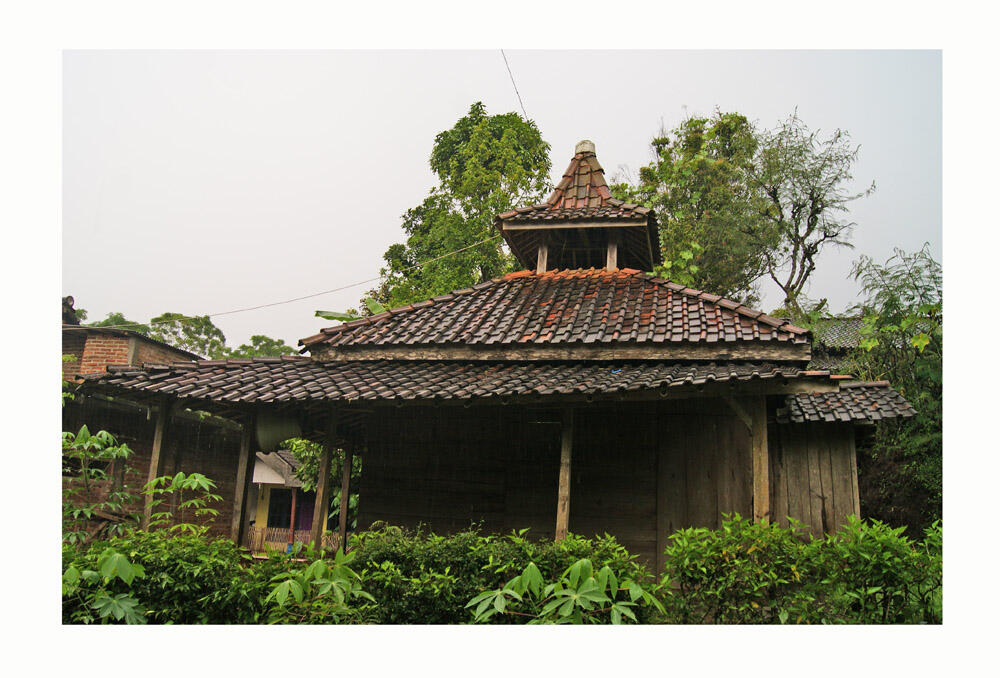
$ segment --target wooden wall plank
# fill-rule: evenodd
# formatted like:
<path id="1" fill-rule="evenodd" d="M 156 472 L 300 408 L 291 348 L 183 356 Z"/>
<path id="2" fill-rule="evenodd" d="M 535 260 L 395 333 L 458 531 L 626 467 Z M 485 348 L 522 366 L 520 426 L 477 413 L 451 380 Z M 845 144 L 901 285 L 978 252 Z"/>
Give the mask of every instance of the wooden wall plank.
<path id="1" fill-rule="evenodd" d="M 828 453 L 824 440 L 815 427 L 811 426 L 806 433 L 807 450 L 804 450 L 808 472 L 808 495 L 810 507 L 811 525 L 813 535 L 821 536 L 825 532 L 823 507 L 825 502 L 821 477 L 820 461 L 821 447 L 824 458 Z"/>

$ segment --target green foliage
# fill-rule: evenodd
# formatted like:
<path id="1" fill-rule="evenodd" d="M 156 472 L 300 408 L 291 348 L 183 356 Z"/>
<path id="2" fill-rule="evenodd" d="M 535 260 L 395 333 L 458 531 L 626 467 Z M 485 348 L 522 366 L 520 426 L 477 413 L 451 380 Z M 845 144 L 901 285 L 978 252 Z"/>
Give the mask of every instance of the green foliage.
<path id="1" fill-rule="evenodd" d="M 839 532 L 817 539 L 809 539 L 796 523 L 787 528 L 768 523 L 756 523 L 735 514 L 724 521 L 721 529 L 691 528 L 674 533 L 665 551 L 666 561 L 663 584 L 673 590 L 663 597 L 667 620 L 682 623 L 940 623 L 942 602 L 941 525 L 933 526 L 922 543 L 915 543 L 902 535 L 903 528 L 891 528 L 877 521 L 866 523 L 852 517 Z"/>
<path id="2" fill-rule="evenodd" d="M 75 434 L 65 431 L 62 438 L 63 482 L 63 540 L 69 543 L 87 542 L 99 533 L 122 534 L 130 526 L 137 524 L 139 515 L 131 509 L 136 500 L 122 480 L 127 472 L 127 462 L 132 453 L 128 446 L 119 443 L 106 430 L 92 434 L 86 425 Z"/>
<path id="3" fill-rule="evenodd" d="M 528 618 L 528 623 L 603 623 L 622 624 L 628 621 L 637 622 L 638 618 L 632 608 L 638 606 L 652 606 L 661 613 L 665 611 L 659 600 L 637 583 L 630 580 L 621 580 L 607 564 L 595 572 L 591 561 L 585 558 L 577 561 L 564 571 L 560 577 L 550 584 L 545 584 L 543 576 L 534 562 L 530 562 L 521 573 L 506 583 L 502 588 L 481 593 L 467 603 L 466 608 L 473 608 L 474 621 L 484 623 L 495 615 L 513 615 Z"/>
<path id="4" fill-rule="evenodd" d="M 548 177 L 551 166 L 548 147 L 534 122 L 525 120 L 515 112 L 489 116 L 482 103 L 478 102 L 452 128 L 437 135 L 430 161 L 439 183 L 422 203 L 404 213 L 402 226 L 407 238 L 405 242 L 392 245 L 383 256 L 387 265 L 382 271 L 386 278 L 380 287 L 369 295 L 385 307 L 397 307 L 480 282 L 513 270 L 514 260 L 503 248 L 493 225 L 494 216 L 515 206 L 540 202 L 549 188 Z M 431 260 L 488 239 L 485 243 L 436 261 Z"/>
<path id="5" fill-rule="evenodd" d="M 151 504 L 152 508 L 148 528 L 152 530 L 163 529 L 173 532 L 203 535 L 210 529 L 211 523 L 218 514 L 218 510 L 209 506 L 209 503 L 221 501 L 221 496 L 211 492 L 217 485 L 201 473 L 178 474 L 157 477 L 144 486 L 144 492 L 153 497 Z M 199 524 L 186 522 L 182 519 L 189 516 L 199 519 Z M 190 493 L 185 500 L 185 492 Z"/>
<path id="6" fill-rule="evenodd" d="M 875 482 L 875 496 L 867 497 L 865 512 L 897 525 L 926 526 L 941 516 L 942 489 L 943 339 L 942 271 L 926 246 L 912 255 L 898 249 L 884 264 L 878 264 L 866 256 L 854 263 L 853 275 L 861 284 L 864 301 L 853 310 L 863 317 L 861 346 L 852 356 L 852 372 L 864 379 L 889 381 L 916 409 L 918 415 L 910 419 L 881 422 L 871 445 L 862 449 L 861 472 Z"/>
<path id="7" fill-rule="evenodd" d="M 150 334 L 150 326 L 127 319 L 121 312 L 109 312 L 105 319 L 88 324 L 92 327 L 106 327 L 111 326 L 122 329 L 128 329 L 149 336 Z"/>
<path id="8" fill-rule="evenodd" d="M 268 620 L 272 623 L 344 623 L 360 620 L 360 615 L 355 605 L 361 600 L 374 601 L 371 595 L 362 590 L 360 576 L 348 566 L 354 560 L 356 553 L 345 553 L 341 550 L 336 553 L 332 564 L 322 560 L 313 560 L 309 565 L 277 574 L 271 579 L 273 587 L 264 602 L 271 604 Z"/>
<path id="9" fill-rule="evenodd" d="M 282 448 L 289 450 L 299 463 L 294 475 L 301 482 L 303 491 L 315 491 L 323 445 L 306 439 L 294 438 L 285 441 L 281 444 Z M 330 493 L 329 524 L 339 524 L 341 484 L 344 463 L 346 456 L 343 449 L 334 449 L 332 455 L 329 480 Z M 350 494 L 348 506 L 348 526 L 352 531 L 356 526 L 359 494 Z M 352 487 L 358 487 L 358 482 L 361 478 L 362 462 L 360 455 L 354 454 L 352 458 L 351 479 Z"/>
<path id="10" fill-rule="evenodd" d="M 800 299 L 816 266 L 819 253 L 830 247 L 852 247 L 849 239 L 855 224 L 845 218 L 853 201 L 872 194 L 875 183 L 861 193 L 847 190 L 853 179 L 852 170 L 858 159 L 859 147 L 852 146 L 849 133 L 838 128 L 825 138 L 817 131 L 811 131 L 795 113 L 773 128 L 757 134 L 759 146 L 751 169 L 750 183 L 755 193 L 763 223 L 746 230 L 749 239 L 764 249 L 766 273 L 785 293 L 785 306 L 793 312 L 797 320 L 801 313 Z"/>
<path id="11" fill-rule="evenodd" d="M 614 538 L 607 536 L 592 540 L 572 535 L 558 543 L 527 540 L 525 530 L 505 536 L 483 535 L 472 529 L 448 536 L 408 531 L 393 526 L 358 534 L 352 541 L 352 548 L 357 555 L 356 566 L 367 590 L 377 602 L 362 609 L 364 620 L 375 623 L 403 623 L 448 624 L 469 623 L 473 618 L 466 606 L 469 601 L 485 592 L 506 588 L 514 574 L 521 576 L 530 564 L 547 580 L 559 580 L 578 560 L 587 559 L 599 570 L 608 565 L 619 581 L 650 582 L 650 576 Z M 523 623 L 533 617 L 505 613 L 487 619 L 493 623 Z M 531 581 L 529 572 L 526 585 Z"/>
<path id="12" fill-rule="evenodd" d="M 613 188 L 618 197 L 639 202 L 656 210 L 660 228 L 660 244 L 665 264 L 661 274 L 676 282 L 752 304 L 759 298 L 755 283 L 766 271 L 766 241 L 746 238 L 747 230 L 763 231 L 763 224 L 750 178 L 754 159 L 758 149 L 758 139 L 753 125 L 741 114 L 716 112 L 711 118 L 688 118 L 671 131 L 664 130 L 651 142 L 656 159 L 639 171 L 639 180 L 635 186 L 618 185 Z"/>
<path id="13" fill-rule="evenodd" d="M 180 313 L 166 312 L 151 319 L 148 335 L 152 338 L 211 359 L 220 359 L 226 357 L 225 337 L 222 331 L 214 325 L 209 316 L 186 316 Z"/>
<path id="14" fill-rule="evenodd" d="M 82 551 L 64 548 L 64 567 L 66 573 L 100 569 L 100 556 L 108 550 L 118 554 L 143 575 L 130 581 L 122 579 L 98 586 L 98 582 L 86 581 L 79 584 L 86 595 L 101 591 L 110 596 L 129 595 L 144 612 L 144 618 L 152 623 L 196 624 L 205 623 L 256 623 L 264 620 L 266 607 L 263 602 L 269 587 L 269 577 L 275 573 L 276 565 L 269 563 L 262 564 L 258 570 L 243 567 L 251 558 L 227 539 L 209 539 L 199 535 L 177 534 L 166 531 L 151 532 L 135 531 Z M 64 586 L 63 607 L 64 622 L 91 623 L 86 617 L 87 607 L 77 591 L 68 594 Z M 278 568 L 288 567 L 287 558 L 275 560 Z"/>
<path id="15" fill-rule="evenodd" d="M 62 588 L 64 621 L 87 624 L 94 623 L 111 623 L 146 624 L 146 609 L 128 592 L 114 592 L 115 585 L 129 588 L 137 580 L 141 580 L 146 576 L 142 564 L 132 563 L 121 553 L 110 547 L 95 548 L 89 554 L 89 558 L 70 564 L 65 568 L 62 580 Z M 64 547 L 64 561 L 68 551 Z"/>
<path id="16" fill-rule="evenodd" d="M 296 355 L 298 351 L 294 348 L 285 344 L 283 340 L 271 338 L 265 335 L 252 335 L 250 339 L 251 344 L 242 344 L 237 348 L 227 351 L 226 358 L 248 358 L 256 356 L 273 357 L 278 357 L 286 355 Z"/>

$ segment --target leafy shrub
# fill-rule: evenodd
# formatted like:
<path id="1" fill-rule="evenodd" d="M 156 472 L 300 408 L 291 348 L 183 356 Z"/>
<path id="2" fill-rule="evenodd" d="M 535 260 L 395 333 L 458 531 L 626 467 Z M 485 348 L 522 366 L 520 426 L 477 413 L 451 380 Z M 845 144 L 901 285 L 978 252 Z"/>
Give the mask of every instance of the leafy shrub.
<path id="1" fill-rule="evenodd" d="M 666 578 L 674 589 L 673 595 L 666 596 L 665 602 L 670 620 L 680 623 L 770 623 L 778 620 L 780 610 L 774 603 L 787 599 L 800 585 L 805 564 L 797 525 L 786 529 L 771 523 L 758 523 L 735 514 L 723 522 L 721 529 L 693 528 L 682 529 L 673 534 L 666 550 Z"/>
<path id="2" fill-rule="evenodd" d="M 101 556 L 109 548 L 143 571 L 144 576 L 130 581 L 117 580 L 104 585 L 110 594 L 127 594 L 139 601 L 146 612 L 145 619 L 151 623 L 197 624 L 202 623 L 254 623 L 264 620 L 264 601 L 269 589 L 268 580 L 274 570 L 243 567 L 250 557 L 227 539 L 209 539 L 196 535 L 172 535 L 166 532 L 148 532 L 136 531 L 125 536 L 94 544 L 88 549 L 80 551 L 64 547 L 64 570 L 91 571 L 98 570 Z M 63 597 L 63 622 L 88 622 L 81 614 L 79 597 Z M 81 587 L 85 589 L 92 583 L 82 582 Z"/>
<path id="3" fill-rule="evenodd" d="M 941 536 L 940 523 L 936 522 L 928 529 L 925 541 L 919 545 L 903 535 L 904 527 L 892 528 L 876 520 L 869 524 L 852 517 L 839 532 L 811 543 L 805 550 L 823 577 L 816 588 L 823 591 L 830 602 L 828 606 L 838 621 L 862 623 L 940 623 L 942 582 Z"/>
<path id="4" fill-rule="evenodd" d="M 272 582 L 276 582 L 264 602 L 271 604 L 269 621 L 273 623 L 317 624 L 322 623 L 345 623 L 357 621 L 361 618 L 355 603 L 359 600 L 375 601 L 370 594 L 362 590 L 360 577 L 349 566 L 356 554 L 338 551 L 331 564 L 318 558 L 305 567 L 297 567 L 272 577 Z"/>
<path id="5" fill-rule="evenodd" d="M 592 562 L 584 557 L 572 565 L 555 581 L 546 585 L 539 569 L 533 562 L 529 563 L 520 574 L 511 579 L 503 588 L 482 593 L 468 602 L 465 607 L 472 608 L 475 621 L 482 623 L 497 615 L 511 615 L 530 620 L 526 623 L 605 623 L 620 624 L 629 620 L 638 622 L 634 609 L 638 606 L 650 606 L 663 614 L 664 608 L 656 597 L 631 580 L 620 581 L 612 569 L 606 565 L 595 573 Z"/>
<path id="6" fill-rule="evenodd" d="M 663 585 L 672 589 L 663 595 L 667 622 L 688 623 L 940 623 L 942 600 L 941 524 L 934 524 L 921 544 L 902 536 L 904 528 L 891 528 L 877 521 L 867 523 L 852 517 L 841 531 L 820 539 L 809 539 L 797 524 L 785 528 L 775 524 L 757 523 L 735 514 L 724 521 L 721 529 L 691 528 L 675 532 L 667 549 Z"/>
<path id="7" fill-rule="evenodd" d="M 649 573 L 611 536 L 591 540 L 572 535 L 558 543 L 527 540 L 524 531 L 503 536 L 482 535 L 474 528 L 448 536 L 389 527 L 358 534 L 353 541 L 356 557 L 355 564 L 367 590 L 376 601 L 362 610 L 365 621 L 376 623 L 454 624 L 471 622 L 474 614 L 465 608 L 469 600 L 485 591 L 500 589 L 533 561 L 545 580 L 557 580 L 572 565 L 583 558 L 589 558 L 598 570 L 606 565 L 625 578 L 640 582 L 651 579 Z M 489 620 L 495 623 L 518 623 L 524 621 L 511 615 L 500 615 Z"/>

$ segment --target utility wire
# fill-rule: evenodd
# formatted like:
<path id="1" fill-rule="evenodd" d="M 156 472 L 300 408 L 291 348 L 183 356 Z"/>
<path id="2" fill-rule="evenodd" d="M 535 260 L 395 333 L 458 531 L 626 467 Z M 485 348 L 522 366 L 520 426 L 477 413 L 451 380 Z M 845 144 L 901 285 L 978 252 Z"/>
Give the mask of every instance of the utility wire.
<path id="1" fill-rule="evenodd" d="M 210 318 L 282 305 L 337 292 L 381 280 L 388 276 L 384 274 L 375 277 L 328 290 L 280 301 L 248 307 L 196 316 L 188 316 L 146 323 L 136 323 L 117 325 L 109 325 L 99 326 L 100 328 L 117 329 L 126 329 L 139 326 L 188 321 L 206 317 Z M 400 270 L 399 272 L 403 273 L 420 268 L 434 262 L 495 240 L 502 236 L 498 234 L 467 246 Z"/>
<path id="2" fill-rule="evenodd" d="M 503 49 L 500 49 L 502 55 L 510 77 L 512 84 L 526 120 L 530 119 L 529 118 L 528 114 L 527 114 L 513 76 L 510 66 Z"/>

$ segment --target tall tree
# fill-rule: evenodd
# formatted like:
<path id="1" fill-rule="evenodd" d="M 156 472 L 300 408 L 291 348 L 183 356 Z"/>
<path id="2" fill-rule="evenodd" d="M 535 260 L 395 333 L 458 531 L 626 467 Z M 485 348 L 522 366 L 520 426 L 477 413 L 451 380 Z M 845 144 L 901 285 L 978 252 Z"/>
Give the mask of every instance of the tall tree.
<path id="1" fill-rule="evenodd" d="M 226 357 L 227 351 L 224 334 L 211 320 L 209 316 L 187 316 L 178 313 L 167 312 L 150 319 L 148 336 L 188 351 L 213 359 L 220 359 Z"/>
<path id="2" fill-rule="evenodd" d="M 651 143 L 656 159 L 639 170 L 639 181 L 633 186 L 619 184 L 612 188 L 620 198 L 638 202 L 656 210 L 660 227 L 660 244 L 665 265 L 658 273 L 678 282 L 752 304 L 758 300 L 756 281 L 766 273 L 768 243 L 762 238 L 748 239 L 744 232 L 749 228 L 761 235 L 765 230 L 756 194 L 750 180 L 758 145 L 754 127 L 742 114 L 716 112 L 711 118 L 690 117 L 671 130 L 663 130 Z"/>
<path id="3" fill-rule="evenodd" d="M 227 351 L 226 357 L 233 358 L 247 358 L 256 356 L 269 357 L 278 357 L 286 355 L 293 355 L 297 354 L 297 350 L 283 342 L 285 341 L 278 339 L 274 339 L 265 335 L 252 335 L 250 339 L 250 344 L 242 344 L 238 347 Z"/>
<path id="4" fill-rule="evenodd" d="M 424 201 L 404 214 L 402 227 L 407 237 L 405 242 L 392 245 L 384 255 L 387 266 L 381 270 L 386 277 L 380 287 L 366 295 L 389 307 L 399 306 L 480 282 L 510 271 L 516 265 L 493 227 L 494 216 L 513 207 L 541 201 L 550 187 L 548 177 L 550 169 L 549 148 L 535 124 L 515 113 L 488 115 L 482 102 L 476 102 L 454 127 L 437 135 L 429 163 L 439 182 Z M 444 255 L 468 247 L 465 251 L 437 260 Z M 485 244 L 469 246 L 489 238 Z"/>
<path id="5" fill-rule="evenodd" d="M 830 247 L 852 247 L 849 239 L 855 224 L 846 218 L 850 203 L 873 192 L 874 184 L 859 193 L 849 188 L 853 178 L 852 170 L 858 159 L 859 146 L 852 146 L 848 132 L 837 129 L 823 139 L 818 131 L 810 131 L 795 113 L 773 129 L 762 132 L 758 137 L 759 147 L 752 168 L 752 186 L 757 189 L 761 202 L 760 213 L 766 223 L 763 227 L 751 222 L 745 230 L 755 243 L 765 245 L 767 274 L 783 291 L 785 308 L 798 317 L 804 314 L 800 299 L 816 266 L 819 253 Z"/>
<path id="6" fill-rule="evenodd" d="M 89 326 L 96 327 L 108 327 L 108 326 L 135 331 L 148 336 L 150 333 L 150 329 L 148 325 L 136 322 L 128 319 L 120 312 L 110 312 L 105 319 L 95 322 L 89 324 Z"/>

